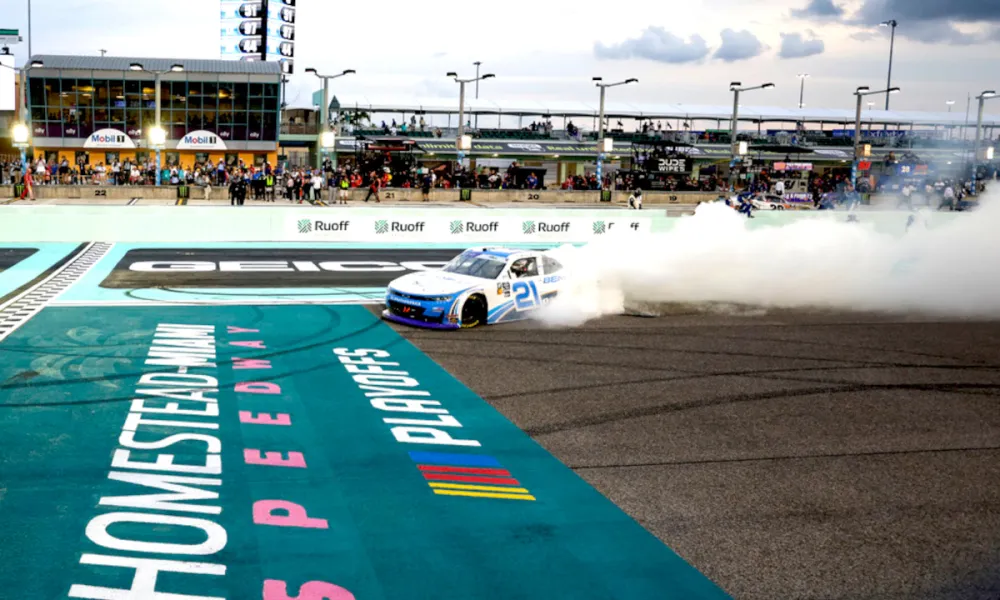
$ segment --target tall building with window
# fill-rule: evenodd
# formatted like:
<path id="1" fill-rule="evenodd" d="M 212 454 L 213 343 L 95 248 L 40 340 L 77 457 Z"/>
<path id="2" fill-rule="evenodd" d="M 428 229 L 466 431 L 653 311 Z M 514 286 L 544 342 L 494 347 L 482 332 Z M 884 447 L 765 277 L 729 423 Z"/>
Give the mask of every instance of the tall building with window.
<path id="1" fill-rule="evenodd" d="M 246 165 L 276 163 L 280 107 L 280 65 L 273 62 L 248 62 L 215 60 L 39 55 L 34 57 L 45 65 L 29 71 L 28 100 L 34 157 L 44 156 L 48 161 L 66 159 L 72 164 L 107 164 L 128 159 L 144 161 L 156 155 L 149 142 L 149 133 L 155 124 L 156 78 L 160 72 L 161 101 L 161 125 L 167 134 L 161 162 L 188 167 L 207 161 L 217 164 L 220 159 L 235 165 L 242 160 Z M 180 70 L 170 71 L 175 64 Z"/>

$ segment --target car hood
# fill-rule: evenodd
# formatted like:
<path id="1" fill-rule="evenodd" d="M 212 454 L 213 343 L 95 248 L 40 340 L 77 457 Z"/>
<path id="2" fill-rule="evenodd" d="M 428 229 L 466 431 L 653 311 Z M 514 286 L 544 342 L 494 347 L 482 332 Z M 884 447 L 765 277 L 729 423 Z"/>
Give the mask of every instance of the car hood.
<path id="1" fill-rule="evenodd" d="M 441 271 L 426 271 L 408 274 L 394 280 L 389 284 L 389 288 L 405 294 L 411 294 L 421 296 L 441 296 L 454 294 L 470 288 L 488 284 L 489 280 L 463 275 Z"/>

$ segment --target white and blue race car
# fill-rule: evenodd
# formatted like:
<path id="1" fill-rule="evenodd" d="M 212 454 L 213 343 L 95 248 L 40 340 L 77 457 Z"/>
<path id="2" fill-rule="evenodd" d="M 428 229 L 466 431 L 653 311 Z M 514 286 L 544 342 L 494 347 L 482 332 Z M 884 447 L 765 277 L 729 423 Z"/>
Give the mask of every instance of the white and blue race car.
<path id="1" fill-rule="evenodd" d="M 387 288 L 383 318 L 396 322 L 421 327 L 439 329 L 459 329 L 524 319 L 556 297 L 564 278 L 563 267 L 555 258 L 542 251 L 495 248 L 468 249 L 440 269 L 408 274 L 392 281 Z"/>

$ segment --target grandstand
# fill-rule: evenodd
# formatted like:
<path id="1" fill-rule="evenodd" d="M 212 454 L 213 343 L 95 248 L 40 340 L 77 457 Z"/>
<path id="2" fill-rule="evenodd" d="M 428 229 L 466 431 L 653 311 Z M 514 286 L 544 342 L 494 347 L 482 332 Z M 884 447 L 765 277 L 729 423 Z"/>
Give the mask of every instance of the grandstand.
<path id="1" fill-rule="evenodd" d="M 468 119 L 478 129 L 480 120 L 491 132 L 504 131 L 519 132 L 534 119 L 550 119 L 565 132 L 567 124 L 573 119 L 582 120 L 579 126 L 596 132 L 599 107 L 587 102 L 566 102 L 558 103 L 526 102 L 510 106 L 502 106 L 487 100 L 471 100 L 466 103 L 465 111 Z M 609 101 L 605 107 L 606 119 L 614 125 L 618 120 L 635 131 L 642 122 L 661 121 L 674 131 L 683 130 L 686 122 L 692 131 L 727 129 L 732 113 L 732 106 L 683 104 L 644 105 Z M 755 125 L 758 130 L 789 128 L 794 129 L 798 123 L 807 130 L 849 129 L 854 127 L 855 109 L 792 108 L 748 105 L 740 108 L 739 123 Z M 968 116 L 963 112 L 941 112 L 864 110 L 862 114 L 863 127 L 884 126 L 906 131 L 971 130 L 975 128 L 975 115 Z M 449 129 L 458 125 L 458 103 L 448 104 L 439 99 L 419 100 L 406 105 L 372 102 L 366 99 L 352 102 L 343 101 L 340 109 L 341 113 L 362 112 L 371 115 L 372 123 L 384 118 L 401 117 L 404 121 L 413 115 L 438 116 L 433 125 L 440 127 L 442 119 Z M 985 139 L 994 138 L 1000 123 L 1000 114 L 985 114 L 983 120 Z"/>

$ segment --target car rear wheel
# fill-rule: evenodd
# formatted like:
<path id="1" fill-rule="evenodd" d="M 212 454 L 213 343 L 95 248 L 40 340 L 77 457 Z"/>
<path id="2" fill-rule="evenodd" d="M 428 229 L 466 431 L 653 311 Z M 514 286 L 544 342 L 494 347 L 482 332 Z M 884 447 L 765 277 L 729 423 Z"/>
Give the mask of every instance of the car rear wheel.
<path id="1" fill-rule="evenodd" d="M 487 317 L 486 302 L 482 296 L 477 294 L 472 296 L 465 301 L 461 313 L 461 328 L 472 328 L 486 323 Z"/>

